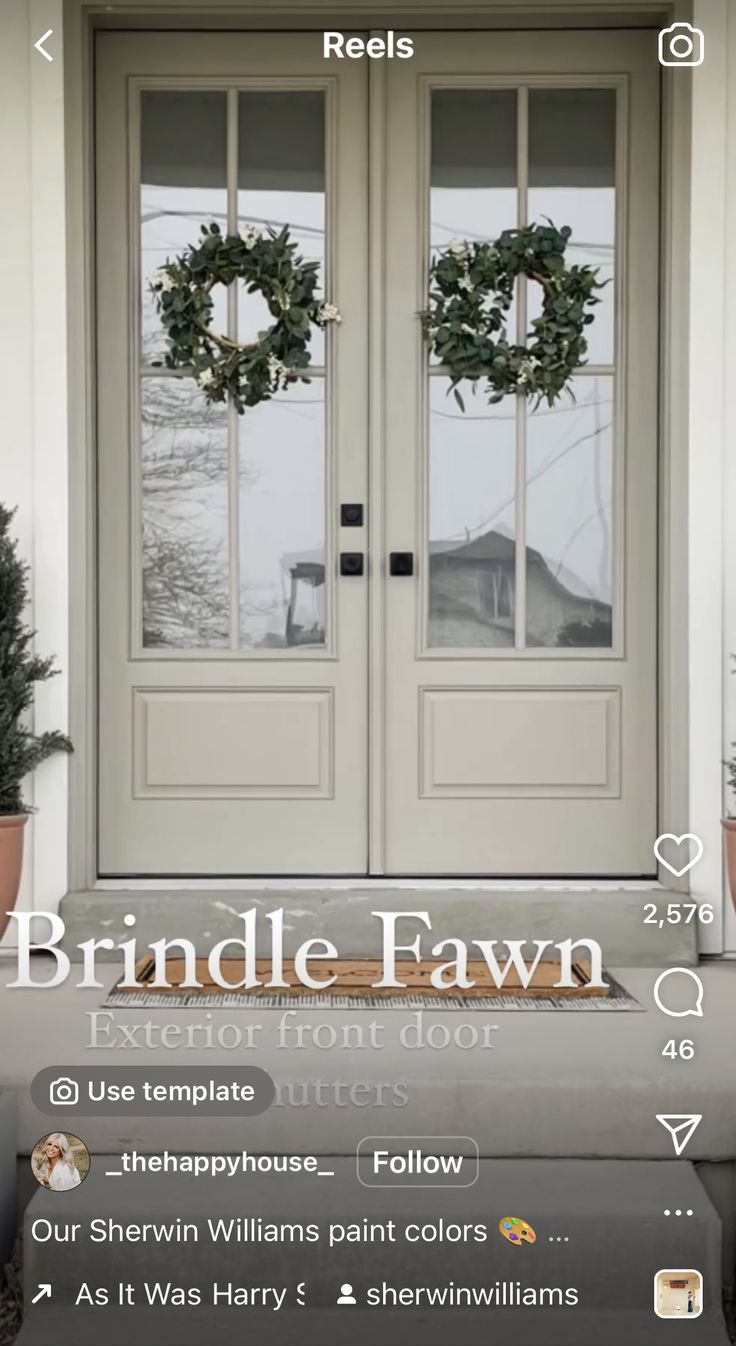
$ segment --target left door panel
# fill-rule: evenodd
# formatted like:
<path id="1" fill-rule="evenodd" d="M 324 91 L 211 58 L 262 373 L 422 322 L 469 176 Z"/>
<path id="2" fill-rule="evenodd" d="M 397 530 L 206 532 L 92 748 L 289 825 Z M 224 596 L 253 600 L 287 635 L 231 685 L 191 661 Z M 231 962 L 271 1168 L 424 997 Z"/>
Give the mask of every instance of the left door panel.
<path id="1" fill-rule="evenodd" d="M 363 575 L 339 576 L 339 549 L 359 550 L 363 538 L 353 527 L 341 540 L 339 504 L 366 497 L 366 93 L 364 63 L 351 62 L 327 75 L 316 34 L 103 34 L 97 48 L 96 154 L 98 441 L 99 863 L 101 875 L 197 876 L 364 873 L 367 865 L 367 595 Z M 194 378 L 175 376 L 162 365 L 164 342 L 149 289 L 152 273 L 199 236 L 201 225 L 214 220 L 225 230 L 288 226 L 300 255 L 320 262 L 322 292 L 345 316 L 339 329 L 312 333 L 310 377 L 244 413 L 206 401 Z M 248 342 L 273 321 L 260 296 L 221 290 L 214 295 L 217 330 Z"/>

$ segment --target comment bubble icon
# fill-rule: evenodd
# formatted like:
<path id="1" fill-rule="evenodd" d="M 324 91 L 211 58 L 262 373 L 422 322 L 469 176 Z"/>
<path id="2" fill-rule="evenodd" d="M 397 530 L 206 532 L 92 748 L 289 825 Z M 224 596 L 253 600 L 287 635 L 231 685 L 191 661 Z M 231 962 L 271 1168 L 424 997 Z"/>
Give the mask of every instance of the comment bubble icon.
<path id="1" fill-rule="evenodd" d="M 654 1001 L 661 1012 L 670 1017 L 703 1017 L 703 1002 L 704 990 L 702 980 L 691 968 L 676 967 L 667 969 L 659 975 L 654 985 L 653 992 Z"/>

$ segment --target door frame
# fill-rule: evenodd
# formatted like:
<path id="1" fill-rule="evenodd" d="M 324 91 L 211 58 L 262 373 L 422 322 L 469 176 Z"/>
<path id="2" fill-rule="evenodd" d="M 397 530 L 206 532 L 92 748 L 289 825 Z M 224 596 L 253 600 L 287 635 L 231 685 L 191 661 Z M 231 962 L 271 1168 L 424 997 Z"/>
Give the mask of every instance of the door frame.
<path id="1" fill-rule="evenodd" d="M 96 730 L 96 501 L 95 306 L 93 289 L 94 233 L 93 91 L 95 30 L 99 27 L 146 28 L 140 13 L 115 13 L 114 19 L 86 7 L 81 0 L 66 0 L 67 199 L 69 340 L 68 352 L 70 540 L 70 731 L 77 749 L 70 761 L 68 807 L 69 830 L 68 887 L 72 892 L 94 888 L 97 881 Z M 660 364 L 660 543 L 659 816 L 668 830 L 685 831 L 690 821 L 688 799 L 700 786 L 691 769 L 688 707 L 696 720 L 709 724 L 710 687 L 701 683 L 688 692 L 688 621 L 679 615 L 682 593 L 688 593 L 689 567 L 681 539 L 688 526 L 689 394 L 691 322 L 689 310 L 691 81 L 664 71 L 662 133 L 662 274 Z M 381 267 L 386 246 L 382 215 L 386 183 L 385 69 L 380 62 L 371 62 L 369 103 L 371 195 L 370 244 L 370 392 L 371 502 L 382 501 L 383 334 L 379 326 Z M 383 610 L 374 593 L 370 608 L 372 712 L 370 842 L 374 855 L 379 851 L 383 829 L 381 781 L 382 745 L 380 730 L 383 687 L 378 672 L 384 628 Z M 360 13 L 310 5 L 298 27 L 321 28 L 332 24 L 364 29 Z M 242 4 L 235 27 L 293 28 L 295 15 L 275 16 L 267 4 Z M 452 15 L 452 27 L 477 27 L 487 31 L 510 23 L 495 16 L 493 1 Z M 415 29 L 440 26 L 431 4 L 401 6 L 402 16 Z M 372 556 L 383 556 L 381 509 L 371 508 L 369 532 Z M 539 27 L 539 5 L 521 5 L 514 15 L 514 27 Z M 657 5 L 663 21 L 691 14 L 689 4 Z M 172 25 L 170 9 L 163 15 L 152 2 L 143 18 L 158 27 Z M 622 6 L 616 26 L 637 26 L 634 5 Z M 710 631 L 708 657 L 721 639 L 720 629 Z M 708 90 L 699 82 L 699 104 L 708 104 Z M 666 886 L 687 889 L 687 879 L 674 884 L 668 876 Z M 189 6 L 182 6 L 174 22 L 183 28 L 182 15 Z M 706 191 L 705 211 L 718 183 Z M 717 604 L 706 603 L 712 622 Z M 712 781 L 708 783 L 705 797 L 712 798 Z M 708 764 L 700 761 L 701 781 Z M 691 587 L 690 604 L 699 601 Z M 200 26 L 211 26 L 205 14 Z"/>

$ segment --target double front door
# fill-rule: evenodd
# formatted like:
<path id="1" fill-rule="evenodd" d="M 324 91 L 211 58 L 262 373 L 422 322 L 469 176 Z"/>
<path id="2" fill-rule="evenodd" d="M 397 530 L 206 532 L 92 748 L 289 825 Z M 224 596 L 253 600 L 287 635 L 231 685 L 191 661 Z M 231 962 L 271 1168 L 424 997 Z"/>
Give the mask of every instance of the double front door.
<path id="1" fill-rule="evenodd" d="M 651 873 L 656 821 L 656 670 L 658 71 L 650 33 L 415 33 L 411 60 L 323 60 L 321 34 L 169 33 L 98 36 L 96 88 L 99 660 L 99 868 L 104 875 L 330 875 L 633 876 Z M 426 306 L 429 260 L 454 240 L 471 242 L 544 217 L 572 229 L 568 262 L 593 264 L 607 283 L 589 335 L 588 363 L 573 377 L 573 396 L 536 406 L 521 394 L 490 405 L 480 386 L 449 397 L 449 375 L 428 353 L 417 314 Z M 164 367 L 165 342 L 150 291 L 151 276 L 214 221 L 225 231 L 288 227 L 302 257 L 319 261 L 324 295 L 341 310 L 342 324 L 313 334 L 311 376 L 245 413 L 207 402 L 196 382 Z M 246 341 L 272 322 L 261 298 L 231 289 L 214 293 L 216 327 Z M 539 305 L 537 287 L 518 284 L 509 339 L 523 341 Z"/>

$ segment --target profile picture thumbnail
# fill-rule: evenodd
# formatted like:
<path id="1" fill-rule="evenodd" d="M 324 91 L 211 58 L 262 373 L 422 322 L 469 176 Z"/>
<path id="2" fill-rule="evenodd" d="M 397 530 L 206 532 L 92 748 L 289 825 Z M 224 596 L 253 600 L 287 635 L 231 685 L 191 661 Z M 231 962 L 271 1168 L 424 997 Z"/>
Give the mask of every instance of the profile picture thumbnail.
<path id="1" fill-rule="evenodd" d="M 90 1156 L 88 1148 L 80 1138 L 68 1133 L 52 1132 L 39 1139 L 34 1147 L 31 1156 L 31 1166 L 34 1176 L 40 1185 L 52 1191 L 59 1192 L 69 1191 L 78 1186 L 85 1180 L 90 1168 Z"/>

